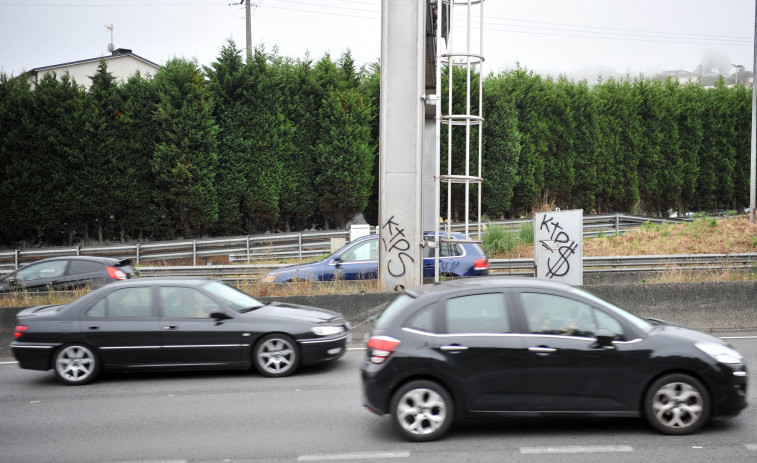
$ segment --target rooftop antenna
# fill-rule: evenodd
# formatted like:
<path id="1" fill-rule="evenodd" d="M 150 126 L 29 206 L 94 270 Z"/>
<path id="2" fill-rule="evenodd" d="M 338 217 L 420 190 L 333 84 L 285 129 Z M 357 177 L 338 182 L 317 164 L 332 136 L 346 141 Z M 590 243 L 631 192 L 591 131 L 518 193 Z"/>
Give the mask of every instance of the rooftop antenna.
<path id="1" fill-rule="evenodd" d="M 104 27 L 109 30 L 110 30 L 111 38 L 110 42 L 107 47 L 107 50 L 112 53 L 115 49 L 115 47 L 113 41 L 113 33 L 114 27 L 112 23 L 110 24 L 104 26 Z"/>

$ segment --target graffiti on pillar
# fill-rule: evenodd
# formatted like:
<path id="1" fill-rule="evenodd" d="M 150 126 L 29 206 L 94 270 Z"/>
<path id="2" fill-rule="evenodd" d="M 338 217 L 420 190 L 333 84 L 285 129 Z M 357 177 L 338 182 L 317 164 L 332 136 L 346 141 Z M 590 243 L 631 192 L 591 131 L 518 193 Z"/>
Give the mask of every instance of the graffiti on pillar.
<path id="1" fill-rule="evenodd" d="M 583 267 L 582 262 L 582 211 L 569 211 L 542 213 L 537 214 L 535 222 L 537 226 L 536 234 L 537 244 L 537 277 L 549 279 L 557 279 L 570 284 L 582 284 Z"/>
<path id="2" fill-rule="evenodd" d="M 390 275 L 394 277 L 400 277 L 406 274 L 408 264 L 414 262 L 413 257 L 405 251 L 410 251 L 411 245 L 405 237 L 404 229 L 400 227 L 398 223 L 394 222 L 394 215 L 382 225 L 382 231 L 381 238 L 387 258 L 387 270 Z"/>

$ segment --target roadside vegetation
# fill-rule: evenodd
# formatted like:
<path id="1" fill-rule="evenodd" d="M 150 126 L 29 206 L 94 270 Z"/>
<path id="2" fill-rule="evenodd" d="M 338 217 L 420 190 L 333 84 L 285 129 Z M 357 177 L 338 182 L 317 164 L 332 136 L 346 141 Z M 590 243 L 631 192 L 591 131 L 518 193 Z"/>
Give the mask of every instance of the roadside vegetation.
<path id="1" fill-rule="evenodd" d="M 727 218 L 695 217 L 693 222 L 661 224 L 647 223 L 622 235 L 617 235 L 610 231 L 595 238 L 585 239 L 583 244 L 584 256 L 617 256 L 685 254 L 725 254 L 757 252 L 757 223 L 750 223 L 748 216 L 736 216 Z M 382 292 L 377 280 L 349 281 L 337 281 L 322 283 L 301 282 L 284 285 L 264 284 L 242 280 L 236 284 L 242 290 L 255 297 L 319 295 Z M 533 258 L 534 229 L 529 222 L 516 227 L 487 226 L 481 242 L 490 259 Z M 716 271 L 686 271 L 675 269 L 661 272 L 659 277 L 645 282 L 659 283 L 757 280 L 757 267 L 748 272 L 727 268 Z M 31 294 L 20 292 L 0 295 L 0 307 L 15 307 L 65 303 L 85 295 L 87 289 L 70 292 L 53 292 L 45 294 Z"/>

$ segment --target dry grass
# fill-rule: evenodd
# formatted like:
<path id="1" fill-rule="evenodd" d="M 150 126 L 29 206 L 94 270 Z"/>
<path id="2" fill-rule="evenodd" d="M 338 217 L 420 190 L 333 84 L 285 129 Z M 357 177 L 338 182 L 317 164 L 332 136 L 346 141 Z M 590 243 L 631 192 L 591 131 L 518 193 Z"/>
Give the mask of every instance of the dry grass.
<path id="1" fill-rule="evenodd" d="M 746 215 L 728 218 L 709 218 L 697 219 L 692 222 L 660 225 L 646 224 L 621 236 L 616 236 L 610 231 L 603 237 L 585 239 L 583 243 L 583 255 L 589 257 L 647 255 L 694 254 L 728 254 L 757 252 L 757 223 L 751 223 Z M 757 269 L 747 272 L 726 268 L 722 270 L 704 271 L 690 271 L 675 269 L 662 272 L 656 279 L 646 281 L 672 283 L 681 282 L 724 281 L 753 280 L 757 279 Z M 494 259 L 533 258 L 534 252 L 532 244 L 519 244 L 508 252 L 488 256 Z"/>

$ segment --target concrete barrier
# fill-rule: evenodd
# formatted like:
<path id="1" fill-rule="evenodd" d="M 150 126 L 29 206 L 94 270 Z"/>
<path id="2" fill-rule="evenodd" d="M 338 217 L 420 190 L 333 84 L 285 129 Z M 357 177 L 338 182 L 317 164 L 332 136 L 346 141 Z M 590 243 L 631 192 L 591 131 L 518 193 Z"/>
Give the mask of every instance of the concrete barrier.
<path id="1" fill-rule="evenodd" d="M 747 329 L 757 329 L 757 281 L 723 282 L 664 284 L 641 284 L 635 283 L 595 285 L 587 285 L 583 288 L 614 304 L 640 316 L 661 319 L 704 331 L 725 331 Z M 336 295 L 294 296 L 275 299 L 293 303 L 329 309 L 343 314 L 353 327 L 353 342 L 359 346 L 364 343 L 370 328 L 370 317 L 378 314 L 396 297 L 397 293 L 362 293 L 358 294 Z M 13 336 L 16 313 L 22 308 L 0 308 L 0 358 L 11 357 L 9 346 Z M 274 298 L 258 298 L 264 302 Z"/>

